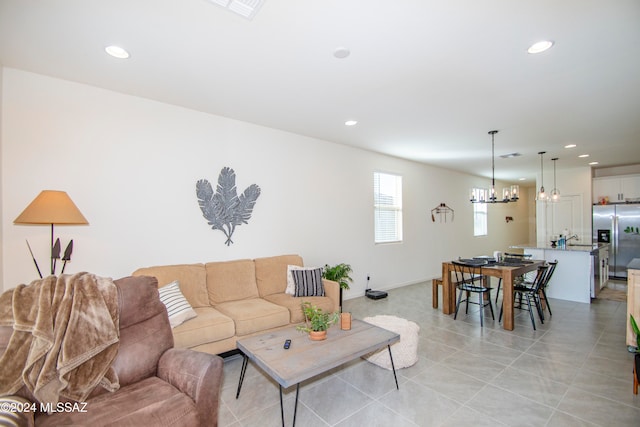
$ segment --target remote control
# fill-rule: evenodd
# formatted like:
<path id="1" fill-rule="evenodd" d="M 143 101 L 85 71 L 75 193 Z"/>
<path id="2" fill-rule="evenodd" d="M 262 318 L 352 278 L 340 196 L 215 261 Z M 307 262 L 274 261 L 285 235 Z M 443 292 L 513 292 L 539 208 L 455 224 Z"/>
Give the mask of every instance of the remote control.
<path id="1" fill-rule="evenodd" d="M 287 339 L 284 344 L 284 349 L 289 349 L 291 344 L 291 340 L 289 339 Z"/>

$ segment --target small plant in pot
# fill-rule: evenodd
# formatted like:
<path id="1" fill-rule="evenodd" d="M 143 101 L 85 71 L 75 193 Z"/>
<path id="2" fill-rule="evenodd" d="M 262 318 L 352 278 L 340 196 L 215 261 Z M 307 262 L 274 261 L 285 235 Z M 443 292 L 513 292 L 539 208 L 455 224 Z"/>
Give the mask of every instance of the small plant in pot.
<path id="1" fill-rule="evenodd" d="M 332 324 L 337 322 L 339 318 L 339 314 L 336 312 L 331 313 L 323 311 L 321 308 L 313 305 L 309 302 L 302 302 L 302 309 L 305 316 L 305 324 L 296 326 L 297 331 L 309 333 L 309 338 L 312 340 L 322 340 L 326 339 L 327 330 Z"/>

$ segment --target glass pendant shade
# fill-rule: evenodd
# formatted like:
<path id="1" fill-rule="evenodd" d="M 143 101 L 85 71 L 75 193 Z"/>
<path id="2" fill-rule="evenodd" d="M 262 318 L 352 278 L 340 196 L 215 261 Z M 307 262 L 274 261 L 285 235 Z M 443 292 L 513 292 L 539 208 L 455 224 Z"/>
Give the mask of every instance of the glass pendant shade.
<path id="1" fill-rule="evenodd" d="M 504 187 L 502 193 L 502 201 L 509 200 L 511 196 L 511 193 L 510 188 L 506 187 Z"/>
<path id="2" fill-rule="evenodd" d="M 541 185 L 539 190 L 537 194 L 536 201 L 545 202 L 549 199 L 545 191 L 544 185 L 543 182 L 543 156 L 546 152 L 542 151 L 538 153 L 540 155 L 541 169 Z"/>
<path id="3" fill-rule="evenodd" d="M 557 187 L 556 182 L 556 162 L 559 158 L 553 158 L 552 160 L 554 163 L 554 187 L 551 193 L 550 197 L 550 201 L 555 202 L 559 201 L 560 197 L 560 192 Z"/>
<path id="4" fill-rule="evenodd" d="M 519 199 L 519 194 L 520 194 L 518 185 L 511 185 L 511 200 L 515 200 L 514 201 Z"/>
<path id="5" fill-rule="evenodd" d="M 502 200 L 506 202 L 511 201 L 517 201 L 519 198 L 519 186 L 517 185 L 512 185 L 509 187 L 504 187 L 502 193 Z"/>
<path id="6" fill-rule="evenodd" d="M 547 195 L 543 186 L 542 185 L 539 191 L 538 190 L 537 199 L 535 200 L 542 201 L 546 201 L 547 199 Z"/>
<path id="7" fill-rule="evenodd" d="M 470 201 L 476 203 L 485 203 L 487 202 L 489 198 L 488 194 L 488 190 L 484 189 L 476 188 L 472 188 L 470 191 Z"/>

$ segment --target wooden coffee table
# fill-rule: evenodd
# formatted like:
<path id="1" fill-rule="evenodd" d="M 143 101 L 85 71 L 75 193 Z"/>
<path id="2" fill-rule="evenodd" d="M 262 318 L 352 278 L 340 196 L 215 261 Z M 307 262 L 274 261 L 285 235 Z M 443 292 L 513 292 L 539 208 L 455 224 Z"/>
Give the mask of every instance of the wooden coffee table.
<path id="1" fill-rule="evenodd" d="M 293 421 L 295 427 L 299 388 L 301 382 L 386 346 L 389 351 L 396 387 L 399 388 L 391 351 L 391 345 L 400 340 L 400 335 L 368 323 L 354 319 L 351 330 L 344 331 L 335 326 L 329 329 L 327 339 L 323 341 L 311 341 L 306 334 L 299 332 L 293 327 L 236 341 L 237 346 L 244 356 L 236 397 L 239 397 L 249 358 L 267 374 L 279 383 L 282 423 L 284 427 L 284 414 L 282 389 L 296 385 L 296 394 Z M 283 347 L 286 338 L 291 340 L 291 347 L 287 351 Z"/>

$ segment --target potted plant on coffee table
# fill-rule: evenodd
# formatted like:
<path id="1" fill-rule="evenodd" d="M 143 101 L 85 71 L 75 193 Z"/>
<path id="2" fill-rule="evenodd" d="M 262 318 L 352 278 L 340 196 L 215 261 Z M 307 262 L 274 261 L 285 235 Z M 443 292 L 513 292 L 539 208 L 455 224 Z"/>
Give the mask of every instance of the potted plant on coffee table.
<path id="1" fill-rule="evenodd" d="M 322 272 L 322 277 L 328 280 L 334 281 L 338 283 L 340 287 L 340 311 L 342 311 L 342 295 L 343 289 L 350 290 L 349 282 L 353 282 L 353 279 L 349 276 L 352 271 L 350 264 L 341 263 L 334 266 L 325 265 Z"/>
<path id="2" fill-rule="evenodd" d="M 326 339 L 327 330 L 332 324 L 337 322 L 339 316 L 337 312 L 332 313 L 323 311 L 321 308 L 313 305 L 309 302 L 302 302 L 302 309 L 305 316 L 305 324 L 296 326 L 297 331 L 309 333 L 309 339 L 318 341 Z"/>

